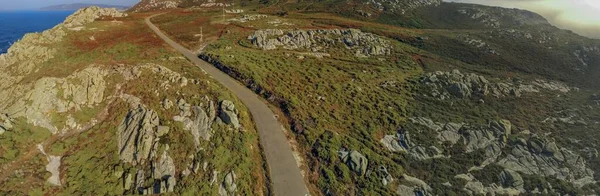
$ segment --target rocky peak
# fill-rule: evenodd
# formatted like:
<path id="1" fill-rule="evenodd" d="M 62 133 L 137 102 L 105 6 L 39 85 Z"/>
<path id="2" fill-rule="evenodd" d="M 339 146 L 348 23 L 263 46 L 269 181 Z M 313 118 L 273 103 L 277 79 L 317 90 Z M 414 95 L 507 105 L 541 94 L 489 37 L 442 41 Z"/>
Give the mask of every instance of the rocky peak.
<path id="1" fill-rule="evenodd" d="M 73 14 L 66 18 L 66 19 L 63 23 L 65 27 L 69 28 L 73 27 L 80 26 L 90 23 L 99 18 L 106 17 L 110 17 L 114 18 L 125 17 L 128 15 L 121 12 L 114 8 L 102 8 L 95 6 L 90 7 L 84 8 L 77 11 Z"/>

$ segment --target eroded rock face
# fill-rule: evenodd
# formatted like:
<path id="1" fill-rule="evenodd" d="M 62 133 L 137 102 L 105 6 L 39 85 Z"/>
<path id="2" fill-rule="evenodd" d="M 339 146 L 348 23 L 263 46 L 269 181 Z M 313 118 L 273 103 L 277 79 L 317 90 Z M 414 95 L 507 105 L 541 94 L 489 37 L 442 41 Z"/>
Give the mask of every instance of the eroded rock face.
<path id="1" fill-rule="evenodd" d="M 463 74 L 458 70 L 454 70 L 451 72 L 443 72 L 439 71 L 427 74 L 421 78 L 420 82 L 427 87 L 429 92 L 426 96 L 431 96 L 443 100 L 453 97 L 462 99 L 476 96 L 481 97 L 487 96 L 502 97 L 513 96 L 520 97 L 524 93 L 539 93 L 542 89 L 550 91 L 556 91 L 566 93 L 572 90 L 577 90 L 577 88 L 570 87 L 565 84 L 559 82 L 553 81 L 536 80 L 526 84 L 519 82 L 518 84 L 509 82 L 492 82 L 482 76 L 473 73 Z"/>
<path id="2" fill-rule="evenodd" d="M 340 151 L 340 157 L 343 162 L 347 164 L 350 169 L 354 171 L 360 175 L 362 175 L 366 174 L 368 163 L 368 159 L 363 155 L 357 151 L 352 151 L 348 152 L 344 151 Z"/>
<path id="3" fill-rule="evenodd" d="M 311 52 L 317 52 L 332 47 L 341 46 L 353 51 L 356 56 L 362 57 L 384 55 L 389 55 L 392 51 L 391 43 L 386 39 L 370 33 L 365 33 L 359 30 L 355 29 L 301 30 L 266 29 L 257 31 L 248 37 L 255 46 L 264 50 L 274 50 L 280 47 L 289 50 L 308 50 Z"/>
<path id="4" fill-rule="evenodd" d="M 152 110 L 148 110 L 142 107 L 130 111 L 119 127 L 117 132 L 119 139 L 119 154 L 122 161 L 135 165 L 144 163 L 155 155 L 155 145 L 157 137 L 156 135 L 159 124 L 159 119 L 157 114 Z"/>

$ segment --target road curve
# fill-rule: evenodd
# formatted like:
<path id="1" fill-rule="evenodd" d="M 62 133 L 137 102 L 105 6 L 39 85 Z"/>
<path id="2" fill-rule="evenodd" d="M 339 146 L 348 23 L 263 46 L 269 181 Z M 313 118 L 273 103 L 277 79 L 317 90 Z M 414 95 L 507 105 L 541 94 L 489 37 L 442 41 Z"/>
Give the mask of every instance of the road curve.
<path id="1" fill-rule="evenodd" d="M 291 147 L 283 132 L 282 126 L 275 117 L 274 113 L 268 107 L 256 94 L 210 64 L 200 59 L 193 53 L 168 37 L 157 27 L 150 21 L 151 18 L 162 14 L 158 14 L 146 18 L 145 22 L 156 34 L 172 47 L 181 53 L 192 62 L 204 70 L 216 80 L 236 95 L 247 107 L 251 113 L 258 130 L 261 144 L 265 154 L 268 166 L 271 183 L 273 188 L 272 193 L 278 196 L 302 196 L 309 195 L 309 193 L 293 154 Z"/>

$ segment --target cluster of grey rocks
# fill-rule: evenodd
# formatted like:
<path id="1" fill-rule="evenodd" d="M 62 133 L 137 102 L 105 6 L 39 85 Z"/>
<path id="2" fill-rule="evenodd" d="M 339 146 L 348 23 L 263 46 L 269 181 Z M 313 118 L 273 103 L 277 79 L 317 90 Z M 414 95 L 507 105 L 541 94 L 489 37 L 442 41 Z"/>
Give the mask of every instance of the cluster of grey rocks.
<path id="1" fill-rule="evenodd" d="M 129 190 L 133 189 L 142 194 L 156 194 L 172 192 L 176 184 L 175 171 L 175 166 L 172 159 L 168 154 L 168 144 L 159 159 L 155 159 L 160 144 L 158 142 L 160 138 L 168 134 L 169 127 L 160 125 L 160 120 L 156 112 L 139 105 L 137 109 L 134 109 L 129 112 L 119 127 L 117 132 L 118 136 L 119 154 L 120 160 L 138 167 L 136 173 L 132 172 L 119 172 L 114 174 L 125 180 L 123 186 L 124 190 Z M 144 166 L 148 163 L 152 164 L 151 171 L 152 175 L 151 178 L 155 180 L 155 184 L 149 188 L 145 186 L 147 178 L 145 177 Z"/>
<path id="2" fill-rule="evenodd" d="M 475 47 L 486 52 L 490 54 L 499 55 L 501 54 L 496 51 L 496 50 L 491 48 L 491 46 L 484 41 L 480 39 L 473 38 L 467 37 L 469 36 L 465 36 L 461 39 L 463 39 L 465 43 Z"/>
<path id="3" fill-rule="evenodd" d="M 509 82 L 504 81 L 494 82 L 491 81 L 482 76 L 472 73 L 462 73 L 458 70 L 454 70 L 451 72 L 447 72 L 439 71 L 425 74 L 420 80 L 420 83 L 426 86 L 429 91 L 429 93 L 425 95 L 437 98 L 441 100 L 452 98 L 459 98 L 482 97 L 490 95 L 496 97 L 502 97 L 511 96 L 520 97 L 524 93 L 539 93 L 542 89 L 552 91 L 557 91 L 563 93 L 567 93 L 578 88 L 570 87 L 563 83 L 553 81 L 537 80 L 531 82 L 527 84 L 523 81 Z"/>
<path id="4" fill-rule="evenodd" d="M 133 190 L 141 194 L 158 194 L 172 192 L 177 182 L 175 175 L 176 169 L 172 159 L 168 153 L 169 149 L 168 143 L 163 148 L 162 155 L 157 157 L 161 145 L 160 138 L 169 135 L 170 127 L 161 125 L 161 121 L 155 111 L 148 109 L 135 98 L 129 97 L 128 101 L 132 106 L 137 105 L 136 109 L 131 109 L 118 128 L 119 154 L 120 160 L 137 168 L 137 172 L 118 172 L 114 174 L 125 181 L 123 185 L 124 190 Z M 180 114 L 174 117 L 174 121 L 182 122 L 186 131 L 190 131 L 196 145 L 195 152 L 199 151 L 200 138 L 209 141 L 211 134 L 211 125 L 215 122 L 221 122 L 235 128 L 241 128 L 238 118 L 238 113 L 233 102 L 226 100 L 222 101 L 218 117 L 212 101 L 205 97 L 206 105 L 191 106 L 182 99 L 177 100 L 177 107 L 167 100 L 162 102 L 163 110 L 178 109 Z M 219 195 L 232 195 L 238 189 L 235 183 L 236 175 L 232 170 L 224 178 L 219 188 Z M 193 173 L 197 173 L 200 167 L 198 160 L 192 155 L 192 162 L 182 173 L 184 177 Z M 150 165 L 152 176 L 144 176 L 146 165 Z M 153 186 L 147 186 L 146 180 L 154 180 Z M 214 179 L 218 177 L 218 172 L 213 174 Z M 203 168 L 207 168 L 207 163 L 205 162 Z"/>
<path id="5" fill-rule="evenodd" d="M 410 123 L 421 126 L 436 134 L 434 145 L 427 147 L 411 140 L 409 131 L 403 129 L 394 135 L 386 135 L 380 141 L 384 147 L 393 152 L 405 153 L 417 161 L 428 159 L 445 158 L 453 159 L 450 155 L 444 155 L 442 151 L 431 149 L 437 145 L 448 144 L 461 146 L 465 153 L 483 152 L 481 165 L 472 165 L 468 172 L 481 170 L 490 165 L 496 165 L 505 169 L 501 172 L 497 174 L 502 181 L 486 185 L 479 181 L 469 173 L 457 174 L 454 178 L 463 180 L 467 182 L 463 190 L 474 195 L 481 194 L 502 195 L 507 194 L 511 195 L 527 193 L 523 186 L 522 174 L 552 177 L 572 183 L 577 189 L 586 185 L 596 183 L 593 177 L 594 173 L 582 157 L 567 149 L 558 145 L 553 141 L 534 134 L 521 134 L 513 133 L 514 129 L 511 122 L 506 120 L 491 121 L 486 125 L 471 125 L 463 123 L 437 123 L 428 118 L 419 117 L 410 119 Z M 407 186 L 398 188 L 403 191 L 413 190 L 420 187 Z M 554 190 L 537 190 L 531 192 L 550 193 Z M 420 147 L 427 150 L 413 150 Z"/>
<path id="6" fill-rule="evenodd" d="M 300 50 L 312 52 L 319 52 L 329 48 L 342 47 L 354 51 L 354 55 L 358 57 L 363 57 L 383 55 L 390 55 L 393 50 L 390 41 L 374 34 L 366 33 L 356 29 L 330 29 L 308 30 L 293 30 L 271 29 L 257 30 L 247 38 L 255 46 L 264 50 L 274 50 L 280 48 L 291 50 Z"/>
<path id="7" fill-rule="evenodd" d="M 230 19 L 227 21 L 235 22 L 239 22 L 244 23 L 257 20 L 263 19 L 268 17 L 267 15 L 261 14 L 246 14 L 239 17 Z"/>
<path id="8" fill-rule="evenodd" d="M 205 104 L 194 106 L 189 104 L 183 99 L 179 99 L 177 102 L 177 106 L 180 114 L 172 118 L 175 121 L 182 122 L 185 130 L 190 132 L 193 137 L 196 148 L 200 145 L 200 139 L 209 140 L 212 134 L 211 129 L 212 124 L 216 116 L 216 110 L 212 101 L 205 97 L 204 100 Z M 170 100 L 166 99 L 163 102 L 163 107 L 166 109 L 171 109 Z"/>

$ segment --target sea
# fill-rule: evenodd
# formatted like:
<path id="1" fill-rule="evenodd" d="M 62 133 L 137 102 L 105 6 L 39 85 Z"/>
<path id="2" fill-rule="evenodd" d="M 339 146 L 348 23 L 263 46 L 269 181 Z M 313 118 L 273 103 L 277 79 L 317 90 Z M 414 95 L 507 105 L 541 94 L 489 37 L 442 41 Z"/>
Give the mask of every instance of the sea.
<path id="1" fill-rule="evenodd" d="M 67 16 L 71 15 L 75 11 L 0 11 L 0 54 L 6 53 L 8 48 L 15 42 L 23 37 L 26 33 L 39 32 L 49 29 L 63 22 Z"/>

